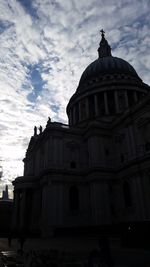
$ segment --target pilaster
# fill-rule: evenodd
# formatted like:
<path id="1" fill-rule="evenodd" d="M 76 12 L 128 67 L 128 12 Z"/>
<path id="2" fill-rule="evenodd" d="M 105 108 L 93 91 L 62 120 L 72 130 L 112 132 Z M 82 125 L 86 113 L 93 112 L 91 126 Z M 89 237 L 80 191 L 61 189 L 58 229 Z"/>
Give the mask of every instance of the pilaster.
<path id="1" fill-rule="evenodd" d="M 95 115 L 98 116 L 99 114 L 98 106 L 98 102 L 97 95 L 94 95 L 94 99 L 95 109 Z"/>
<path id="2" fill-rule="evenodd" d="M 109 114 L 108 101 L 107 96 L 107 92 L 104 92 L 104 98 L 105 112 L 107 116 Z"/>

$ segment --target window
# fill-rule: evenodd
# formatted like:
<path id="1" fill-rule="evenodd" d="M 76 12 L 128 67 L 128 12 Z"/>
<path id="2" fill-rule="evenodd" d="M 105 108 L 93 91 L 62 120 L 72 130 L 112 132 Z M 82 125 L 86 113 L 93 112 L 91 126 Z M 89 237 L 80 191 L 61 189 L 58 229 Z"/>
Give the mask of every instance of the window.
<path id="1" fill-rule="evenodd" d="M 79 192 L 77 187 L 75 186 L 71 186 L 69 192 L 69 203 L 70 211 L 78 211 L 79 209 Z"/>
<path id="2" fill-rule="evenodd" d="M 125 181 L 123 185 L 123 191 L 125 206 L 127 208 L 132 206 L 132 204 L 131 191 L 129 182 L 127 181 Z"/>

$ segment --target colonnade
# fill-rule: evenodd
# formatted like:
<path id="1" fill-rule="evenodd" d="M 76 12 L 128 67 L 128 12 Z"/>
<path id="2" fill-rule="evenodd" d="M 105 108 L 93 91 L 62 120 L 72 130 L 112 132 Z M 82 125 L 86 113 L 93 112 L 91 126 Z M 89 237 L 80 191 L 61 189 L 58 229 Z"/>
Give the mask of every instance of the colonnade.
<path id="1" fill-rule="evenodd" d="M 113 115 L 121 112 L 133 104 L 133 103 L 138 101 L 139 93 L 138 95 L 136 91 L 122 90 L 117 90 L 113 91 L 108 90 L 110 91 L 106 91 L 89 95 L 83 98 L 77 102 L 70 108 L 69 113 L 69 121 L 70 125 L 72 125 L 76 124 L 81 121 L 85 120 L 89 118 L 106 115 Z"/>

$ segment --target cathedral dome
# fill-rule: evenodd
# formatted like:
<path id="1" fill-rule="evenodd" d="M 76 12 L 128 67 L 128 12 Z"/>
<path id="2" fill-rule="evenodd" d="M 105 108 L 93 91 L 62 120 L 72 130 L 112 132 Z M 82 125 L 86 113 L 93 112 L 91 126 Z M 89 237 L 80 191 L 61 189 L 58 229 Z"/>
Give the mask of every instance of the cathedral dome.
<path id="1" fill-rule="evenodd" d="M 79 86 L 81 86 L 90 80 L 105 74 L 124 74 L 129 75 L 136 78 L 140 79 L 134 68 L 126 61 L 120 58 L 116 57 L 114 57 L 110 55 L 111 56 L 100 57 L 89 65 L 85 70 L 82 75 L 79 84 Z"/>
<path id="2" fill-rule="evenodd" d="M 69 123 L 71 126 L 78 125 L 83 127 L 94 119 L 98 120 L 101 119 L 107 119 L 112 120 L 117 117 L 129 108 L 133 106 L 139 101 L 146 95 L 149 89 L 142 81 L 133 67 L 126 61 L 121 58 L 111 56 L 111 48 L 108 42 L 105 38 L 104 32 L 105 31 L 101 30 L 101 40 L 99 44 L 98 53 L 99 57 L 86 68 L 81 77 L 77 90 L 71 98 L 67 106 L 67 112 L 69 119 Z"/>

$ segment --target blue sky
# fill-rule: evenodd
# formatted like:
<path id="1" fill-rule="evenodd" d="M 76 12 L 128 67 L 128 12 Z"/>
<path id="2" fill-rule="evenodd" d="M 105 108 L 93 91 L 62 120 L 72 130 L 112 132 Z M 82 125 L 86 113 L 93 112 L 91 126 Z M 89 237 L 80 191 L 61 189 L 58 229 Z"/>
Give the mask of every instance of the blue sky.
<path id="1" fill-rule="evenodd" d="M 97 50 L 100 39 L 99 29 L 105 29 L 107 39 L 112 48 L 112 55 L 123 58 L 133 65 L 137 72 L 144 82 L 150 84 L 150 30 L 150 20 L 149 16 L 150 10 L 150 4 L 149 0 L 126 0 L 119 1 L 115 0 L 57 0 L 0 0 L 0 98 L 1 102 L 0 109 L 0 163 L 3 167 L 3 176 L 0 183 L 0 187 L 7 183 L 11 185 L 11 181 L 17 176 L 23 174 L 23 165 L 22 160 L 25 154 L 27 146 L 35 125 L 45 127 L 49 115 L 52 120 L 67 123 L 66 106 L 69 99 L 76 89 L 82 73 L 88 64 L 89 64 L 97 58 Z"/>

